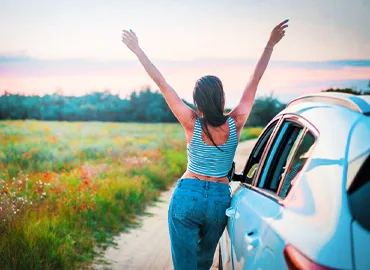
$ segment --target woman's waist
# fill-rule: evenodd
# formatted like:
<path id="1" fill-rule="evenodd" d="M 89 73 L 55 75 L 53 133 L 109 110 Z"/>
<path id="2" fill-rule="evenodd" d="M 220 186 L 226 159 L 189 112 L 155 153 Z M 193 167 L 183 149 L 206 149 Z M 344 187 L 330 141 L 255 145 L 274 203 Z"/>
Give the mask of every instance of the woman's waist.
<path id="1" fill-rule="evenodd" d="M 188 170 L 187 169 L 181 178 L 183 179 L 187 179 L 187 178 L 199 180 L 208 181 L 225 184 L 229 185 L 229 181 L 227 177 L 228 176 L 219 177 L 209 176 L 198 174 Z"/>
<path id="2" fill-rule="evenodd" d="M 222 182 L 215 182 L 198 178 L 191 177 L 193 178 L 185 177 L 181 177 L 178 181 L 173 195 L 181 197 L 196 197 L 198 196 L 208 198 L 217 198 L 221 199 L 230 198 L 231 194 L 231 190 L 230 185 L 226 184 Z"/>

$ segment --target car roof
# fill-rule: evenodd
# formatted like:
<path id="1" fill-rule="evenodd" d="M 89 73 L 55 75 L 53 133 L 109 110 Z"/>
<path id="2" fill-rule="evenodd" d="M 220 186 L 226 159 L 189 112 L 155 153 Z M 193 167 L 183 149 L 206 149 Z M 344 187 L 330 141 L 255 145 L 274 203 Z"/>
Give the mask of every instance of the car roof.
<path id="1" fill-rule="evenodd" d="M 299 104 L 308 106 L 312 106 L 313 102 L 316 106 L 320 105 L 327 106 L 340 106 L 361 113 L 365 115 L 370 115 L 370 96 L 362 96 L 344 93 L 332 92 L 323 92 L 319 93 L 314 93 L 301 96 L 292 100 L 287 106 L 287 108 L 293 105 Z"/>

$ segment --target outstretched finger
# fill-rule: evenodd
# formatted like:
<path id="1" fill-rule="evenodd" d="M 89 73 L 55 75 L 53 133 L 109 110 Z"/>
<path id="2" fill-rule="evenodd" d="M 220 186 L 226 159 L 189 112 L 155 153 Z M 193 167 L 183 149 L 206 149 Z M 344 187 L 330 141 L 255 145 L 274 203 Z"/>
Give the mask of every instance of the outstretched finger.
<path id="1" fill-rule="evenodd" d="M 126 42 L 124 43 L 130 42 L 130 39 L 126 36 L 122 36 L 122 41 Z"/>
<path id="2" fill-rule="evenodd" d="M 276 26 L 279 27 L 280 27 L 287 23 L 289 20 L 290 19 L 287 19 L 283 21 Z"/>
<path id="3" fill-rule="evenodd" d="M 288 27 L 288 24 L 286 24 L 284 25 L 279 29 L 284 29 Z"/>
<path id="4" fill-rule="evenodd" d="M 133 35 L 132 34 L 132 33 L 126 30 L 123 30 L 123 33 L 129 36 Z"/>
<path id="5" fill-rule="evenodd" d="M 125 33 L 124 35 L 123 33 L 123 37 L 127 39 L 128 40 L 132 39 L 131 38 L 131 36 L 130 35 Z"/>
<path id="6" fill-rule="evenodd" d="M 136 33 L 131 30 L 131 32 L 137 39 Z"/>

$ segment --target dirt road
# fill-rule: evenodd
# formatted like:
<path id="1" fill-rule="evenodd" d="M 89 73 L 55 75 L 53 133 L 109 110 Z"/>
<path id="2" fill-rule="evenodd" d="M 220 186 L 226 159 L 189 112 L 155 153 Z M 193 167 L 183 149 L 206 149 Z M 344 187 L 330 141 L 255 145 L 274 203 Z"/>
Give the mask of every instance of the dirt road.
<path id="1" fill-rule="evenodd" d="M 106 260 L 111 265 L 94 265 L 92 269 L 108 269 L 131 270 L 168 270 L 173 269 L 172 265 L 167 224 L 167 215 L 168 205 L 173 191 L 174 185 L 170 190 L 162 193 L 157 204 L 148 208 L 145 210 L 153 215 L 147 216 L 141 218 L 141 226 L 132 230 L 128 233 L 122 233 L 115 238 L 118 247 L 110 247 L 106 250 L 104 255 Z M 256 141 L 252 140 L 239 143 L 235 158 L 237 173 L 242 170 Z M 212 269 L 217 269 L 218 263 L 216 255 Z"/>

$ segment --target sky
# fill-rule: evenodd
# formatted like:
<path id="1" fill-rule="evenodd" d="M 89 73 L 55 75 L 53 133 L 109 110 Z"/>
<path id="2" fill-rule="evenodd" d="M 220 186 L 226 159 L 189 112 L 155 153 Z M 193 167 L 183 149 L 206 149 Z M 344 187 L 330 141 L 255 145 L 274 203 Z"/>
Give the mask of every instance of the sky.
<path id="1" fill-rule="evenodd" d="M 121 41 L 122 29 L 133 29 L 136 33 L 142 48 L 182 98 L 192 102 L 192 91 L 195 81 L 201 76 L 210 74 L 218 76 L 223 82 L 226 95 L 226 106 L 236 105 L 274 26 L 286 18 L 290 19 L 286 35 L 275 48 L 267 70 L 259 85 L 258 95 L 273 94 L 285 103 L 296 96 L 333 87 L 367 88 L 370 75 L 370 0 L 285 1 L 281 0 L 207 0 L 105 1 L 85 0 L 43 1 L 39 0 L 27 1 L 0 0 L 0 95 L 6 88 L 9 92 L 41 95 L 57 91 L 66 95 L 81 95 L 93 91 L 103 91 L 107 89 L 126 98 L 132 91 L 147 87 L 157 89 L 134 55 Z"/>

